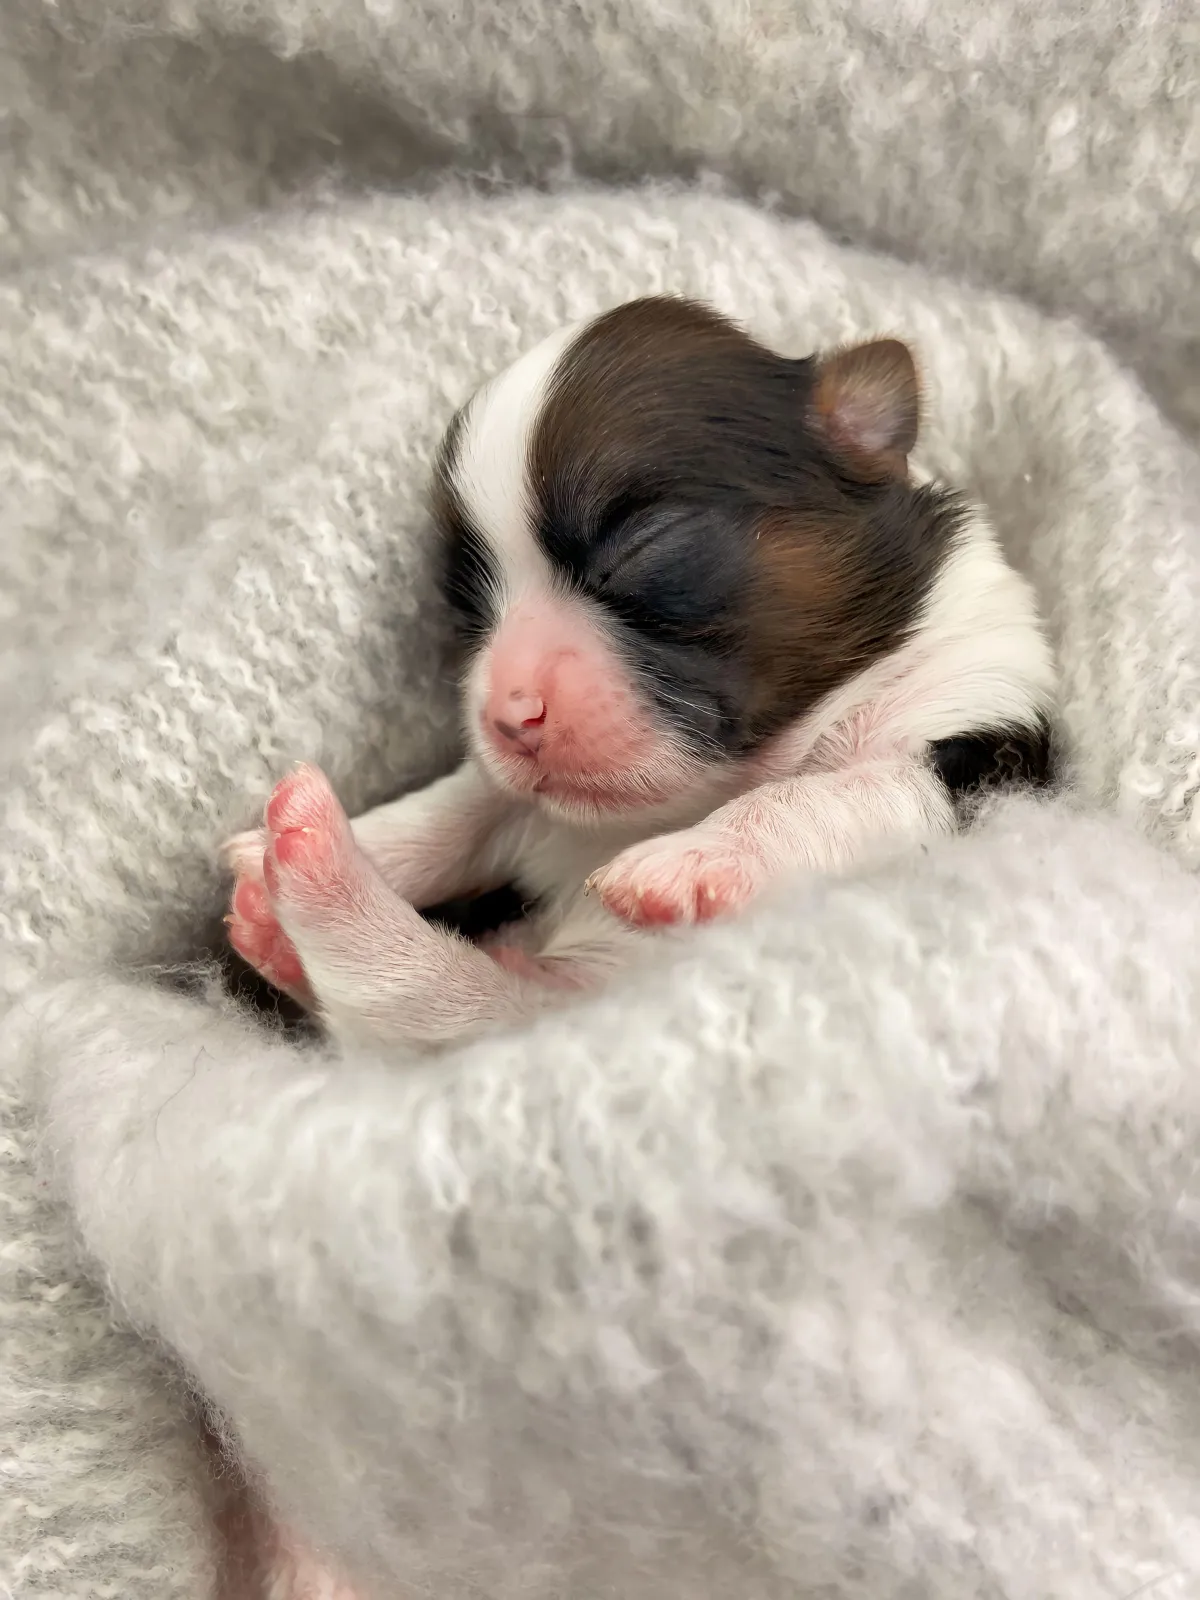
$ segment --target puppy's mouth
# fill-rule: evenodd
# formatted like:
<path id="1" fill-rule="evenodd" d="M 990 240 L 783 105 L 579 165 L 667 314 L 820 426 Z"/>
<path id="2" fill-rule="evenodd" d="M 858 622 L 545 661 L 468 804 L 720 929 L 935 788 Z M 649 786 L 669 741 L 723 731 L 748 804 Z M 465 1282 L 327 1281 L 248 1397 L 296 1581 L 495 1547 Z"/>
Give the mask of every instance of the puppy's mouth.
<path id="1" fill-rule="evenodd" d="M 526 799 L 566 819 L 577 820 L 640 812 L 673 805 L 703 779 L 712 764 L 699 761 L 665 740 L 652 736 L 625 741 L 634 759 L 617 759 L 601 765 L 583 739 L 539 740 L 540 747 L 521 749 L 510 741 L 498 738 L 486 719 L 478 715 L 470 720 L 468 740 L 496 783 L 512 796 Z"/>
<path id="2" fill-rule="evenodd" d="M 565 773 L 541 766 L 535 758 L 506 756 L 489 762 L 493 774 L 509 792 L 540 802 L 548 809 L 566 815 L 594 815 L 598 813 L 622 813 L 662 804 L 672 797 L 671 792 L 636 773 L 611 772 L 603 774 Z"/>

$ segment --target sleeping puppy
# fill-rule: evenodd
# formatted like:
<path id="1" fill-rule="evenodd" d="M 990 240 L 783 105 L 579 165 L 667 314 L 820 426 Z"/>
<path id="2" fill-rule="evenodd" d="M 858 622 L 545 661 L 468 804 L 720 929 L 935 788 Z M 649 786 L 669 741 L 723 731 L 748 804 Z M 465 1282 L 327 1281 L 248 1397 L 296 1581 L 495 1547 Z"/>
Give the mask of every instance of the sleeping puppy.
<path id="1" fill-rule="evenodd" d="M 229 923 L 231 944 L 270 981 L 318 1013 L 335 1036 L 436 1044 L 517 1019 L 566 992 L 599 984 L 652 931 L 735 913 L 787 873 L 830 872 L 953 830 L 960 795 L 994 778 L 1044 776 L 1054 669 L 1029 587 L 1008 565 L 982 512 L 952 490 L 916 477 L 908 461 L 918 434 L 918 382 L 909 349 L 890 338 L 807 359 L 782 358 L 700 303 L 651 297 L 551 336 L 491 382 L 453 418 L 436 466 L 433 506 L 445 549 L 445 589 L 470 645 L 462 692 L 468 759 L 442 781 L 349 822 L 321 773 L 300 766 L 277 786 L 261 830 L 231 839 L 224 852 L 237 877 Z M 478 946 L 431 925 L 418 910 L 511 882 L 533 908 L 527 920 Z"/>

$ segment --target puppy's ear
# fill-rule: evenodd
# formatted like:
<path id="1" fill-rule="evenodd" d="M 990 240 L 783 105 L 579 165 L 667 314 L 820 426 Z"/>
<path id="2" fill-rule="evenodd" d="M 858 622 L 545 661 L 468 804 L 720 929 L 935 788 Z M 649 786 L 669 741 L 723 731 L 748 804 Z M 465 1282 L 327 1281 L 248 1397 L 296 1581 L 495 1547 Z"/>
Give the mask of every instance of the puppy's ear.
<path id="1" fill-rule="evenodd" d="M 814 424 L 834 459 L 850 475 L 866 483 L 882 483 L 907 472 L 907 458 L 916 442 L 920 418 L 919 380 L 912 355 L 906 344 L 894 339 L 882 339 L 841 349 L 818 359 L 812 403 Z"/>

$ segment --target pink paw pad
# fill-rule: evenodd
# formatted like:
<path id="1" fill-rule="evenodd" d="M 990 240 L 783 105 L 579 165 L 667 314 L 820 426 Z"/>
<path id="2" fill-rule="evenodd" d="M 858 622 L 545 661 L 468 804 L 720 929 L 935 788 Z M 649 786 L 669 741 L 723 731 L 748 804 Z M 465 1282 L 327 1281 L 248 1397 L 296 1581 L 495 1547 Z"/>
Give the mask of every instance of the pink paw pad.
<path id="1" fill-rule="evenodd" d="M 229 941 L 235 951 L 273 985 L 301 1001 L 307 997 L 309 990 L 302 963 L 294 947 L 280 926 L 271 907 L 269 896 L 262 884 L 254 879 L 241 878 L 235 886 L 230 913 L 226 918 Z"/>
<path id="2" fill-rule="evenodd" d="M 264 811 L 264 821 L 269 833 L 279 834 L 293 829 L 326 825 L 344 814 L 325 775 L 316 767 L 307 763 L 300 763 L 274 787 Z"/>

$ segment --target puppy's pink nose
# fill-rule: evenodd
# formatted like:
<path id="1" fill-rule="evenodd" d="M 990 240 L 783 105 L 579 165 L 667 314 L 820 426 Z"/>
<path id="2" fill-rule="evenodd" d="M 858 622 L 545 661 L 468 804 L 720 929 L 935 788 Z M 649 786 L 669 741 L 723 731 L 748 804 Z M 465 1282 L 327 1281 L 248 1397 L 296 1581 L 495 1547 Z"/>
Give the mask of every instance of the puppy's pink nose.
<path id="1" fill-rule="evenodd" d="M 503 715 L 493 714 L 493 726 L 506 741 L 534 754 L 540 746 L 546 715 L 544 703 L 539 697 L 526 695 L 516 690 L 502 706 Z"/>

